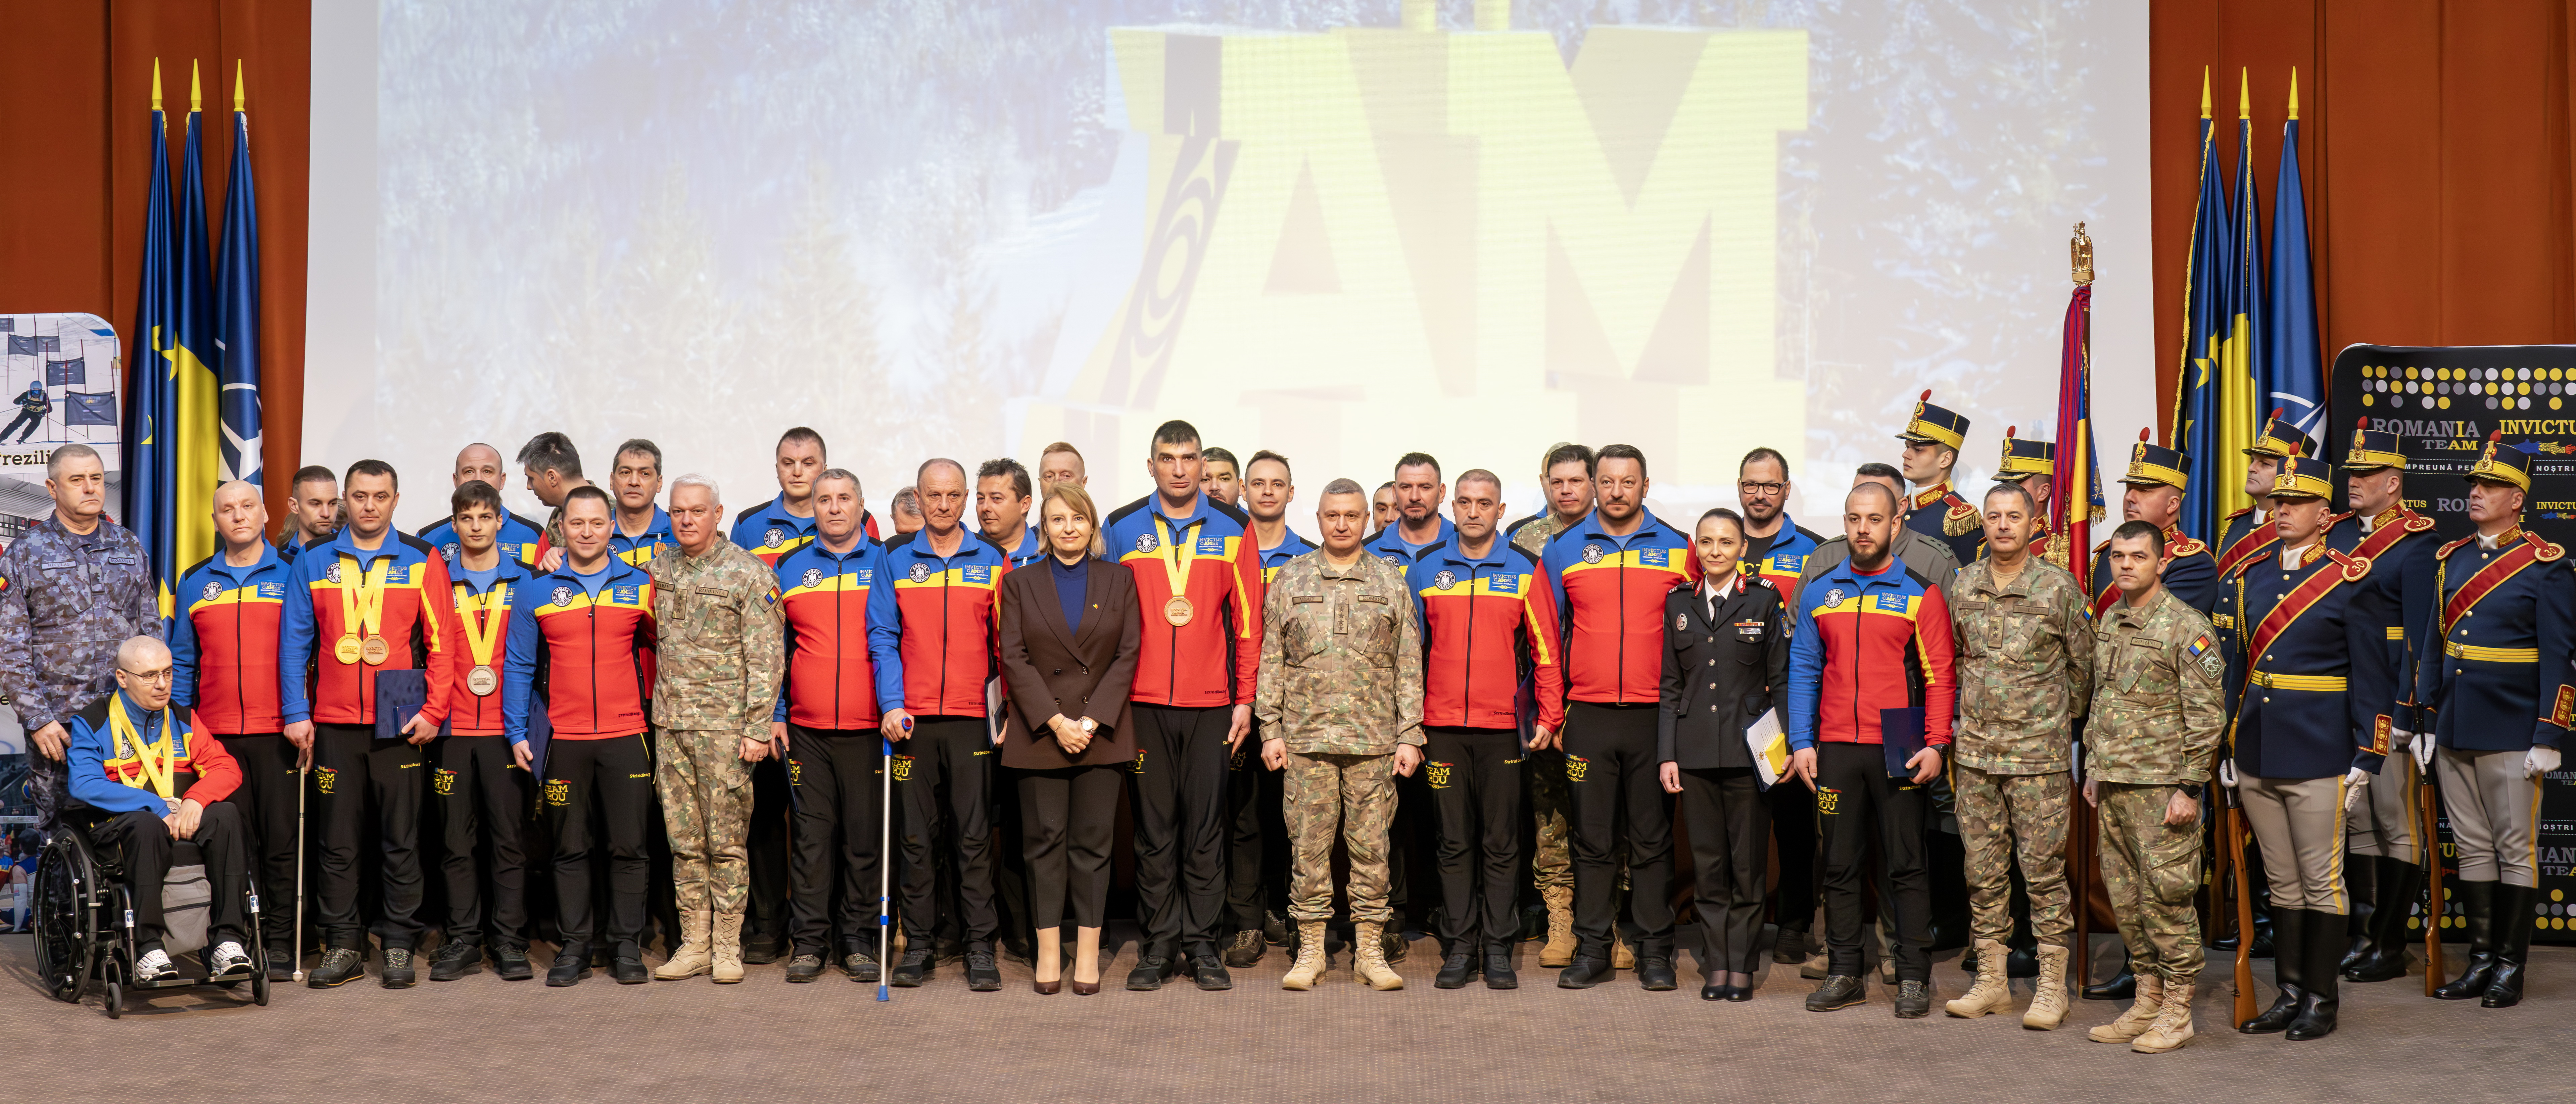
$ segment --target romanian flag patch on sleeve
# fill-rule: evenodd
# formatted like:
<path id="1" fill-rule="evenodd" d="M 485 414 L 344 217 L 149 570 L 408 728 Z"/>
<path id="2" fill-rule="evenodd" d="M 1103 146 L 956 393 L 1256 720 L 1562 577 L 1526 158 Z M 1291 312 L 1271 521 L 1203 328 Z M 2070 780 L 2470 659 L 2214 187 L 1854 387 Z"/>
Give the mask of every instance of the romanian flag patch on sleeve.
<path id="1" fill-rule="evenodd" d="M 2214 642 L 2208 634 L 2200 634 L 2186 647 L 2190 657 L 2197 659 L 2214 647 Z"/>

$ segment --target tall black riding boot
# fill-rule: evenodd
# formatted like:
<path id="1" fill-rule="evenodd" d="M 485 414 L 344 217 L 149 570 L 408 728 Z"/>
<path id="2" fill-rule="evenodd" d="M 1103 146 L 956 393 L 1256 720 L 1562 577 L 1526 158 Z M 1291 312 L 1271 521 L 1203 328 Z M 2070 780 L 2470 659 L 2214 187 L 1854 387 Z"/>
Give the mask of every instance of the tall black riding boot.
<path id="1" fill-rule="evenodd" d="M 2497 888 L 2493 911 L 2497 951 L 2492 979 L 2481 1000 L 2483 1008 L 2504 1008 L 2518 1004 L 2522 996 L 2529 941 L 2534 930 L 2534 904 L 2538 893 L 2537 888 L 2503 884 Z"/>
<path id="2" fill-rule="evenodd" d="M 2399 860 L 2382 858 L 2378 874 L 2376 912 L 2373 918 L 2372 955 L 2352 964 L 2342 975 L 2346 981 L 2368 983 L 2404 978 L 2407 971 L 2407 949 L 2412 941 L 2405 925 L 2417 897 L 2423 892 L 2425 868 Z"/>
<path id="3" fill-rule="evenodd" d="M 2274 1003 L 2261 1014 L 2238 1025 L 2241 1033 L 2272 1033 L 2286 1030 L 2297 1015 L 2306 987 L 2303 981 L 2306 963 L 2301 953 L 2309 933 L 2301 922 L 2304 910 L 2282 910 L 2282 914 L 2273 918 L 2274 961 L 2279 992 Z M 2339 956 L 2341 941 L 2337 932 L 2331 944 Z"/>
<path id="4" fill-rule="evenodd" d="M 2375 921 L 2378 911 L 2378 890 L 2386 881 L 2384 864 L 2389 860 L 2346 852 L 2344 867 L 2350 905 L 2345 935 L 2348 941 L 2337 967 L 2338 971 L 2348 970 L 2375 956 Z"/>
<path id="5" fill-rule="evenodd" d="M 2483 998 L 2492 982 L 2496 964 L 2493 918 L 2498 882 L 2461 880 L 2453 889 L 2462 904 L 2470 947 L 2470 964 L 2459 978 L 2436 988 L 2433 996 L 2446 1000 L 2462 1000 Z"/>
<path id="6" fill-rule="evenodd" d="M 2321 1038 L 2335 1031 L 2339 1001 L 2339 981 L 2336 970 L 2341 959 L 2341 944 L 2350 924 L 2346 915 L 2316 910 L 2303 910 L 2293 915 L 2293 922 L 2304 923 L 2307 929 L 2302 941 L 2302 991 L 2296 1013 L 2284 1037 L 2293 1041 Z M 2276 948 L 2276 966 L 2287 958 L 2286 953 Z"/>

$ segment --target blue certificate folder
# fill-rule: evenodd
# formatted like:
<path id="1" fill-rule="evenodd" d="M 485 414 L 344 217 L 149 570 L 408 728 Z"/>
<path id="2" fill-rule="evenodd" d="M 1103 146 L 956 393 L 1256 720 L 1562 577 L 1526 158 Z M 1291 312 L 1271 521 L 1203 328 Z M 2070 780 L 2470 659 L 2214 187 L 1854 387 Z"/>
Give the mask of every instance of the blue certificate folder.
<path id="1" fill-rule="evenodd" d="M 1881 731 L 1885 770 L 1888 777 L 1910 780 L 1914 772 L 1905 764 L 1925 748 L 1925 710 L 1919 707 L 1881 709 Z"/>
<path id="2" fill-rule="evenodd" d="M 378 741 L 403 740 L 402 729 L 421 711 L 426 699 L 425 672 L 416 669 L 379 671 L 375 673 L 376 707 L 374 736 Z M 551 733 L 545 702 L 541 696 L 532 695 L 529 703 L 528 736 L 534 773 L 541 773 Z M 440 725 L 439 737 L 452 735 L 452 709 L 451 720 Z M 451 695 L 463 695 L 471 693 L 460 684 L 451 687 Z"/>

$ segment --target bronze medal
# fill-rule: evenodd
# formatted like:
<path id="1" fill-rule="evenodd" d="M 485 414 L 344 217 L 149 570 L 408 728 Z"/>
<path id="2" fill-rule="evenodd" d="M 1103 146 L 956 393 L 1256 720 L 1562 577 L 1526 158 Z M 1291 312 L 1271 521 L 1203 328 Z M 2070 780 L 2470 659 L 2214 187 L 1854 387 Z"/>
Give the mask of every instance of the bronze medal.
<path id="1" fill-rule="evenodd" d="M 365 638 L 362 645 L 364 662 L 369 665 L 381 665 L 387 661 L 390 656 L 390 645 L 383 636 L 371 635 Z"/>
<path id="2" fill-rule="evenodd" d="M 352 633 L 341 637 L 336 641 L 334 652 L 336 659 L 342 664 L 354 664 L 359 662 L 362 656 L 362 644 L 359 635 Z"/>
<path id="3" fill-rule="evenodd" d="M 488 696 L 498 689 L 500 680 L 490 665 L 477 665 L 470 668 L 466 681 L 466 685 L 470 692 L 478 696 Z"/>
<path id="4" fill-rule="evenodd" d="M 1164 613 L 1168 623 L 1176 627 L 1185 626 L 1190 623 L 1194 615 L 1194 606 L 1186 596 L 1174 595 L 1165 604 Z"/>

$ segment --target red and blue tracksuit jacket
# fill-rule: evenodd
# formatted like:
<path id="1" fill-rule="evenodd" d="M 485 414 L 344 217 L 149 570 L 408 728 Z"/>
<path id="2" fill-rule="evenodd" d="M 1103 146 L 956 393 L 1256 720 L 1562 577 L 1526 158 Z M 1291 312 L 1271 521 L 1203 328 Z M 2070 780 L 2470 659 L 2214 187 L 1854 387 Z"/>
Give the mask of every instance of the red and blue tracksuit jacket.
<path id="1" fill-rule="evenodd" d="M 751 552 L 773 568 L 780 558 L 816 539 L 816 521 L 811 515 L 801 517 L 789 512 L 783 492 L 768 503 L 742 511 L 737 516 L 729 537 L 735 544 Z M 862 531 L 871 542 L 879 540 L 878 525 L 871 512 L 862 511 Z M 667 527 L 667 516 L 657 511 L 657 515 Z"/>
<path id="2" fill-rule="evenodd" d="M 237 762 L 213 736 L 192 729 L 186 720 L 166 711 L 147 714 L 120 689 L 65 719 L 67 731 L 66 768 L 68 789 L 75 799 L 109 813 L 148 812 L 163 816 L 169 809 L 145 777 L 142 763 L 132 748 L 119 754 L 109 713 L 114 704 L 121 704 L 141 740 L 156 742 L 161 738 L 165 715 L 169 720 L 173 793 L 209 806 L 236 793 L 242 776 Z"/>
<path id="3" fill-rule="evenodd" d="M 531 694 L 542 684 L 555 740 L 611 739 L 643 733 L 649 728 L 646 706 L 652 673 L 648 662 L 657 640 L 653 610 L 654 588 L 648 571 L 611 558 L 594 598 L 569 564 L 530 581 L 509 622 L 503 682 L 504 733 L 514 744 L 526 742 Z"/>
<path id="4" fill-rule="evenodd" d="M 487 623 L 492 626 L 496 645 L 492 659 L 497 673 L 506 674 L 507 643 L 513 611 L 525 608 L 536 572 L 504 557 L 489 588 L 480 590 L 460 571 L 452 578 L 451 593 L 460 624 L 459 636 L 449 653 L 453 670 L 453 706 L 449 715 L 452 736 L 488 737 L 506 735 L 504 700 L 501 693 L 474 695 L 465 683 L 475 662 L 465 629 Z"/>
<path id="5" fill-rule="evenodd" d="M 1552 730 L 1562 727 L 1564 688 L 1558 653 L 1562 645 L 1552 590 L 1545 585 L 1537 558 L 1497 537 L 1486 557 L 1469 557 L 1451 540 L 1424 552 L 1406 571 L 1426 647 L 1423 725 L 1513 730 L 1519 725 L 1518 692 L 1524 670 L 1532 673 L 1536 688 L 1536 722 Z"/>
<path id="6" fill-rule="evenodd" d="M 543 526 L 513 512 L 502 519 L 495 546 L 502 559 L 528 567 L 536 566 L 546 546 Z M 418 532 L 418 539 L 433 547 L 452 571 L 461 550 L 452 520 L 443 520 Z"/>
<path id="7" fill-rule="evenodd" d="M 1421 559 L 1455 540 L 1455 527 L 1447 517 L 1434 514 L 1437 525 L 1437 536 L 1428 544 L 1414 545 L 1403 539 L 1401 521 L 1382 530 L 1365 544 L 1363 550 L 1400 569 L 1408 569 Z"/>
<path id="8" fill-rule="evenodd" d="M 1105 521 L 1107 554 L 1130 568 L 1145 621 L 1130 701 L 1155 705 L 1201 708 L 1250 703 L 1257 687 L 1262 634 L 1263 574 L 1248 515 L 1199 494 L 1193 513 L 1184 521 L 1166 515 L 1157 492 L 1120 508 Z M 1194 606 L 1189 624 L 1173 627 L 1163 615 L 1174 590 L 1168 566 L 1178 563 L 1185 549 L 1191 562 L 1182 593 Z"/>
<path id="9" fill-rule="evenodd" d="M 1674 587 L 1696 585 L 1699 572 L 1688 535 L 1647 512 L 1637 527 L 1625 540 L 1607 534 L 1596 511 L 1552 540 L 1539 561 L 1563 624 L 1565 693 L 1568 700 L 1599 704 L 1659 705 L 1664 644 L 1664 595 Z"/>
<path id="10" fill-rule="evenodd" d="M 861 538 L 847 555 L 834 555 L 818 540 L 780 558 L 775 568 L 785 617 L 786 678 L 773 719 L 815 729 L 860 730 L 879 727 L 878 678 L 871 652 L 870 600 L 885 576 L 885 550 Z"/>
<path id="11" fill-rule="evenodd" d="M 1799 582 L 1807 557 L 1815 551 L 1821 542 L 1817 535 L 1800 527 L 1784 511 L 1780 527 L 1762 558 L 1746 562 L 1753 572 L 1782 594 L 1784 608 L 1795 609 Z"/>
<path id="12" fill-rule="evenodd" d="M 182 572 L 174 592 L 180 605 L 168 631 L 174 669 L 171 706 L 191 713 L 194 725 L 213 736 L 276 733 L 283 727 L 278 670 L 280 628 L 291 566 L 263 541 L 259 560 L 247 568 L 231 567 L 220 552 Z"/>
<path id="13" fill-rule="evenodd" d="M 644 533 L 638 536 L 628 536 L 613 521 L 609 541 L 610 552 L 623 563 L 638 567 L 647 566 L 660 545 L 677 543 L 667 511 L 656 505 L 652 512 L 652 520 Z"/>
<path id="14" fill-rule="evenodd" d="M 1282 541 L 1275 547 L 1257 550 L 1261 580 L 1265 588 L 1275 577 L 1279 570 L 1291 560 L 1316 550 L 1316 545 L 1291 530 L 1284 533 Z"/>
<path id="15" fill-rule="evenodd" d="M 895 539 L 883 547 L 882 574 L 867 588 L 867 632 L 880 713 L 901 707 L 914 715 L 982 717 L 987 712 L 986 683 L 998 670 L 998 586 L 1010 568 L 1004 553 L 973 531 L 963 529 L 956 553 L 943 558 L 933 552 L 927 528 Z"/>
<path id="16" fill-rule="evenodd" d="M 376 550 L 358 549 L 351 530 L 343 529 L 333 540 L 306 550 L 291 566 L 279 634 L 280 703 L 283 721 L 372 726 L 375 722 L 375 670 L 422 669 L 427 689 L 421 714 L 434 724 L 446 721 L 452 706 L 454 670 L 446 651 L 462 646 L 444 561 L 429 544 L 389 530 Z M 383 604 L 377 630 L 392 649 L 384 665 L 340 661 L 336 654 L 337 640 L 359 627 L 344 624 L 341 593 L 344 565 L 371 572 L 378 561 L 390 561 L 385 571 Z"/>
<path id="17" fill-rule="evenodd" d="M 1874 576 L 1858 574 L 1848 562 L 1808 583 L 1794 607 L 1784 728 L 1793 749 L 1806 749 L 1820 742 L 1881 744 L 1881 709 L 1922 707 L 1926 746 L 1943 747 L 1951 742 L 1957 687 L 1950 613 L 1940 589 L 1892 558 L 1886 568 Z"/>

